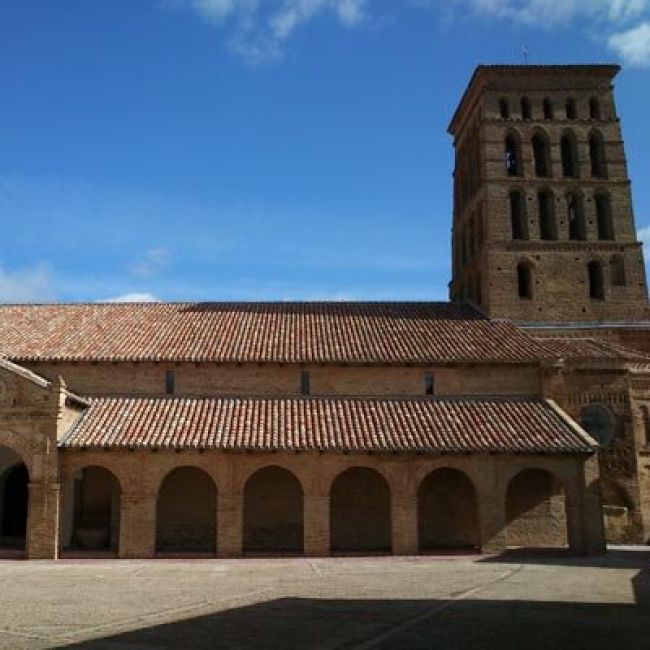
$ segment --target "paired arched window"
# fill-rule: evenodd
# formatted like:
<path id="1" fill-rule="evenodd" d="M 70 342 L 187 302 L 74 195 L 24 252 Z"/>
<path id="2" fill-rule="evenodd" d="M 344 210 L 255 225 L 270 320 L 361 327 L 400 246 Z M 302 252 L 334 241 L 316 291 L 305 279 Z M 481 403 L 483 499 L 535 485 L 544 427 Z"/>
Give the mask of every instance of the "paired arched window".
<path id="1" fill-rule="evenodd" d="M 566 118 L 572 120 L 577 119 L 577 109 L 576 102 L 574 98 L 568 98 L 565 105 Z"/>
<path id="2" fill-rule="evenodd" d="M 589 102 L 589 106 L 590 116 L 591 119 L 597 120 L 601 119 L 601 114 L 600 105 L 598 99 L 594 97 L 592 97 Z"/>
<path id="3" fill-rule="evenodd" d="M 541 190 L 538 194 L 538 212 L 539 218 L 540 236 L 542 240 L 556 240 L 558 236 L 555 214 L 555 205 L 554 196 L 549 190 Z"/>
<path id="4" fill-rule="evenodd" d="M 544 119 L 548 120 L 552 120 L 554 117 L 554 110 L 552 102 L 548 97 L 543 100 L 543 111 Z"/>
<path id="5" fill-rule="evenodd" d="M 527 261 L 522 261 L 517 266 L 518 295 L 520 299 L 532 300 L 533 296 L 533 273 L 532 264 Z"/>
<path id="6" fill-rule="evenodd" d="M 604 292 L 603 269 L 601 262 L 597 261 L 591 261 L 588 265 L 589 298 L 600 300 L 604 299 Z"/>
<path id="7" fill-rule="evenodd" d="M 604 149 L 604 142 L 602 134 L 598 131 L 593 130 L 589 135 L 589 151 L 592 177 L 599 178 L 606 178 L 606 165 Z"/>
<path id="8" fill-rule="evenodd" d="M 521 153 L 519 140 L 517 136 L 511 133 L 505 138 L 505 160 L 506 172 L 508 176 L 521 176 L 522 172 Z"/>
<path id="9" fill-rule="evenodd" d="M 535 174 L 539 177 L 546 177 L 550 176 L 551 167 L 550 158 L 550 148 L 547 136 L 544 133 L 538 132 L 532 136 L 532 145 L 534 160 Z"/>
<path id="10" fill-rule="evenodd" d="M 618 287 L 626 285 L 625 269 L 624 264 L 624 258 L 620 255 L 613 255 L 610 260 L 610 277 L 612 286 L 616 286 Z"/>
<path id="11" fill-rule="evenodd" d="M 530 100 L 526 97 L 521 98 L 521 113 L 522 119 L 527 120 L 532 119 L 532 110 Z"/>
<path id="12" fill-rule="evenodd" d="M 566 196 L 567 206 L 567 216 L 569 224 L 569 238 L 572 240 L 586 240 L 586 229 L 583 198 L 581 194 L 577 192 L 571 192 Z"/>
<path id="13" fill-rule="evenodd" d="M 562 137 L 560 142 L 561 148 L 561 154 L 563 177 L 578 178 L 579 174 L 579 162 L 576 138 L 572 132 L 566 132 Z"/>
<path id="14" fill-rule="evenodd" d="M 611 202 L 609 194 L 603 193 L 599 193 L 594 195 L 597 223 L 597 232 L 599 240 L 613 240 L 614 238 Z"/>
<path id="15" fill-rule="evenodd" d="M 509 198 L 510 204 L 510 209 L 512 233 L 513 239 L 524 240 L 529 238 L 528 233 L 525 205 L 525 199 L 523 193 L 519 191 L 512 191 Z"/>
<path id="16" fill-rule="evenodd" d="M 499 101 L 499 107 L 500 115 L 502 119 L 508 119 L 510 116 L 510 112 L 509 103 L 507 98 L 501 98 Z"/>

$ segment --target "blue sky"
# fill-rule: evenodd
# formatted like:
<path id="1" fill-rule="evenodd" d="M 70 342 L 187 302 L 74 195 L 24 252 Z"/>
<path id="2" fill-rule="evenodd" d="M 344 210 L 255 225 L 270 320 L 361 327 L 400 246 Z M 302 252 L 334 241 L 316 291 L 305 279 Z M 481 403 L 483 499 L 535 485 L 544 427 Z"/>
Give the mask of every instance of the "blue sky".
<path id="1" fill-rule="evenodd" d="M 110 0 L 1 0 L 0 5 L 0 219 L 3 227 L 0 254 L 0 301 L 99 300 L 138 296 L 166 300 L 446 299 L 450 256 L 452 146 L 445 127 L 475 66 L 480 63 L 521 63 L 524 43 L 532 63 L 620 62 L 625 66 L 616 85 L 634 191 L 637 225 L 650 241 L 650 129 L 646 120 L 650 98 L 650 0 Z"/>

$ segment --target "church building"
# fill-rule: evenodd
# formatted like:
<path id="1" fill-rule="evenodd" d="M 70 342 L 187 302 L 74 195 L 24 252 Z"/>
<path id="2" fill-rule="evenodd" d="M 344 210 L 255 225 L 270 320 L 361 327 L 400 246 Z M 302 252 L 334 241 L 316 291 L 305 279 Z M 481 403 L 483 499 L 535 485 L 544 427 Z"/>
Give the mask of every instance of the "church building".
<path id="1" fill-rule="evenodd" d="M 557 547 L 583 554 L 604 552 L 606 542 L 647 543 L 650 539 L 650 319 L 642 247 L 636 236 L 625 153 L 611 85 L 619 67 L 610 65 L 478 66 L 449 126 L 456 150 L 450 303 L 382 302 L 64 304 L 0 305 L 0 556 L 55 559 L 61 557 L 235 557 L 260 555 L 415 554 L 447 551 L 499 553 L 510 547 Z"/>

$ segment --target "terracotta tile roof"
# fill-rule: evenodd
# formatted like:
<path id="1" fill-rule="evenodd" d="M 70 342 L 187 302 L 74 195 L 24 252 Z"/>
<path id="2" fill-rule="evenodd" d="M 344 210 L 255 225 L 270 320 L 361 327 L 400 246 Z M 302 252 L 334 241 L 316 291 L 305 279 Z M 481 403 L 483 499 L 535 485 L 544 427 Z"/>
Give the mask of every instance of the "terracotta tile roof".
<path id="1" fill-rule="evenodd" d="M 303 450 L 371 452 L 517 452 L 538 453 L 591 452 L 596 444 L 583 433 L 551 402 L 540 399 L 515 398 L 383 399 L 351 398 L 248 398 L 113 397 L 96 399 L 59 445 L 70 448 L 180 448 L 242 451 Z"/>
<path id="2" fill-rule="evenodd" d="M 168 303 L 132 304 L 0 305 L 0 353 L 16 361 L 39 360 L 83 360 L 106 361 L 156 360 L 232 362 L 417 363 L 466 361 L 524 362 L 534 360 L 544 353 L 543 345 L 509 322 L 489 320 L 471 308 L 445 303 L 404 303 L 323 302 L 319 303 Z"/>
<path id="3" fill-rule="evenodd" d="M 596 338 L 548 337 L 537 339 L 544 344 L 553 355 L 572 361 L 625 361 L 650 363 L 650 354 L 614 343 Z"/>

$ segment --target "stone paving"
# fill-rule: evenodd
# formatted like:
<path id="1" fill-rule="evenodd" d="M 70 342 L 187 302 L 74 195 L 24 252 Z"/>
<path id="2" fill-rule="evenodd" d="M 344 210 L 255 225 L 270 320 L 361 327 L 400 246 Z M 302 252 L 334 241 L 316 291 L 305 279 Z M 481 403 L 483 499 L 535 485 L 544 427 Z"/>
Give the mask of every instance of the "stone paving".
<path id="1" fill-rule="evenodd" d="M 508 554 L 497 557 L 453 557 L 118 561 L 114 560 L 0 561 L 0 647 L 13 649 L 58 647 L 136 650 L 167 648 L 290 649 L 443 648 L 526 648 L 650 649 L 650 550 L 617 549 L 604 556 L 588 558 L 559 554 Z"/>

